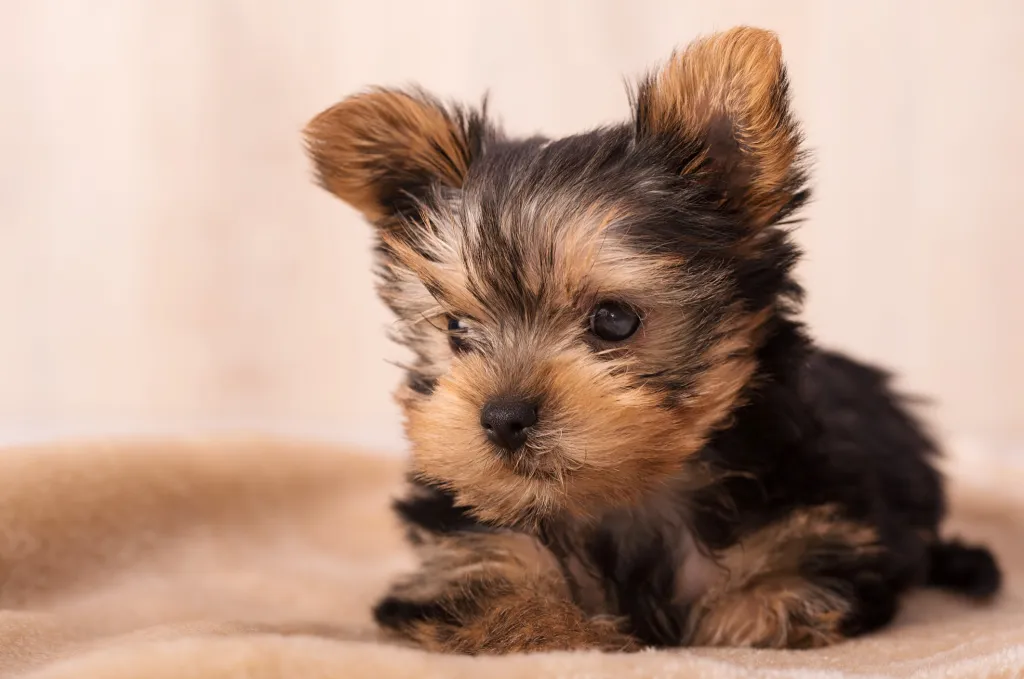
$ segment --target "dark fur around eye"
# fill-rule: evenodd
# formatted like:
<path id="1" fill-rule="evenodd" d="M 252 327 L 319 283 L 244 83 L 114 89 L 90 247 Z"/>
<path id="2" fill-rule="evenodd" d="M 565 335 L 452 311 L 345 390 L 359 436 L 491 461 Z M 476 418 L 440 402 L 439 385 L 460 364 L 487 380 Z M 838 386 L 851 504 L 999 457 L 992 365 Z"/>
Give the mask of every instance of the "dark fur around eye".
<path id="1" fill-rule="evenodd" d="M 640 323 L 639 315 L 627 305 L 612 301 L 605 301 L 598 304 L 591 313 L 590 322 L 590 329 L 593 334 L 600 339 L 609 342 L 621 342 L 632 336 L 638 328 Z"/>
<path id="2" fill-rule="evenodd" d="M 447 322 L 447 327 L 450 345 L 454 353 L 462 353 L 468 349 L 466 338 L 466 333 L 467 329 L 458 318 L 449 316 Z"/>

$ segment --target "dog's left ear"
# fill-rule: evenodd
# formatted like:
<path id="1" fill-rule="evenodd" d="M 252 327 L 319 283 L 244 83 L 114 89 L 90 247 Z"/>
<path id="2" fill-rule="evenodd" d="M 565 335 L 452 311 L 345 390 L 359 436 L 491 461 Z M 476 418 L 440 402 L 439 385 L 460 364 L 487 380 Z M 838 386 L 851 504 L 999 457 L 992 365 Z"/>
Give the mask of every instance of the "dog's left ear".
<path id="1" fill-rule="evenodd" d="M 396 217 L 414 217 L 419 201 L 436 185 L 460 189 L 472 159 L 480 153 L 485 124 L 483 113 L 444 106 L 425 93 L 378 89 L 348 98 L 317 115 L 304 129 L 305 140 L 322 186 L 363 213 L 372 223 L 397 225 Z"/>
<path id="2" fill-rule="evenodd" d="M 708 182 L 726 203 L 743 211 L 755 227 L 767 226 L 783 218 L 803 201 L 805 176 L 801 167 L 800 132 L 789 111 L 787 78 L 780 44 L 775 34 L 764 30 L 742 27 L 695 41 L 683 53 L 676 53 L 662 69 L 639 84 L 634 100 L 637 138 L 665 140 L 684 153 L 681 172 L 695 174 Z"/>

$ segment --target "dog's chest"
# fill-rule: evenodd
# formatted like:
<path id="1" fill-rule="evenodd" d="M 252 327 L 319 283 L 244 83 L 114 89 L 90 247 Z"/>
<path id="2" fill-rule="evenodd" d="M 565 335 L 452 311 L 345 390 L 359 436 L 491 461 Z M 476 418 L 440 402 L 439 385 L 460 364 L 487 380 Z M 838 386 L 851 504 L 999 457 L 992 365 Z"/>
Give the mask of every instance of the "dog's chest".
<path id="1" fill-rule="evenodd" d="M 609 608 L 623 612 L 634 608 L 641 603 L 644 608 L 682 608 L 698 599 L 722 578 L 723 571 L 711 554 L 699 547 L 684 511 L 673 504 L 670 498 L 657 498 L 655 502 L 630 511 L 607 516 L 576 545 L 578 549 L 569 550 L 563 562 L 567 574 L 574 583 L 576 598 L 585 609 L 594 612 L 607 612 Z"/>
<path id="2" fill-rule="evenodd" d="M 674 587 L 674 603 L 689 604 L 697 600 L 720 580 L 722 576 L 722 569 L 711 556 L 699 549 L 691 531 L 687 528 L 682 539 L 683 547 L 679 563 L 675 570 Z"/>

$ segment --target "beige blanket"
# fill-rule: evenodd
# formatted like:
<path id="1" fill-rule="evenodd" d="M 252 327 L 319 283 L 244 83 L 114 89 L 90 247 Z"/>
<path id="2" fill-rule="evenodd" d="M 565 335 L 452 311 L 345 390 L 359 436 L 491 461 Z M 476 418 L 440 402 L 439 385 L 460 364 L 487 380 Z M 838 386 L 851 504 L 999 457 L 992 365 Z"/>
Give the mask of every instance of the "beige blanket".
<path id="1" fill-rule="evenodd" d="M 819 651 L 786 652 L 692 649 L 609 656 L 588 652 L 497 658 L 435 656 L 379 641 L 370 622 L 368 608 L 393 574 L 413 564 L 386 506 L 400 479 L 402 462 L 361 456 L 332 448 L 278 443 L 221 441 L 67 446 L 0 451 L 0 676 L 43 678 L 295 677 L 303 679 L 358 677 L 385 679 L 393 677 L 862 677 L 887 676 L 1024 677 L 1024 520 L 1024 476 L 1007 474 L 983 488 L 956 487 L 954 527 L 994 545 L 1008 573 L 1006 592 L 994 606 L 977 607 L 933 591 L 911 596 L 896 626 L 880 634 Z"/>

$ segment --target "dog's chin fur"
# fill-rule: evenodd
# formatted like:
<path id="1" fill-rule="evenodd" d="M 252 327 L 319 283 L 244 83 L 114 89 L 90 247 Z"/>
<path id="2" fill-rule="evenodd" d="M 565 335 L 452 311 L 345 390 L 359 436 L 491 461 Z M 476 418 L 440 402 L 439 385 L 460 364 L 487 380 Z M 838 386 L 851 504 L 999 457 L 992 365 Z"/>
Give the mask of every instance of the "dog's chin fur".
<path id="1" fill-rule="evenodd" d="M 946 506 L 930 440 L 877 370 L 814 347 L 799 320 L 801 292 L 791 273 L 799 253 L 787 229 L 809 196 L 799 129 L 789 110 L 788 82 L 778 42 L 769 32 L 742 28 L 697 41 L 635 87 L 630 122 L 560 139 L 509 139 L 479 110 L 443 104 L 423 92 L 377 89 L 351 97 L 315 117 L 305 132 L 321 185 L 365 214 L 376 227 L 379 293 L 397 316 L 393 337 L 414 355 L 398 394 L 414 456 L 411 493 L 396 505 L 416 544 L 429 545 L 422 570 L 377 607 L 381 625 L 432 648 L 476 652 L 578 647 L 631 648 L 639 643 L 815 646 L 877 628 L 892 619 L 899 594 L 922 581 L 983 595 L 998 587 L 998 570 L 987 551 L 941 540 L 938 527 Z M 520 448 L 503 452 L 485 437 L 480 415 L 488 401 L 511 398 L 529 404 L 537 418 Z M 591 326 L 596 310 L 609 303 L 636 315 L 636 332 L 614 342 Z"/>

